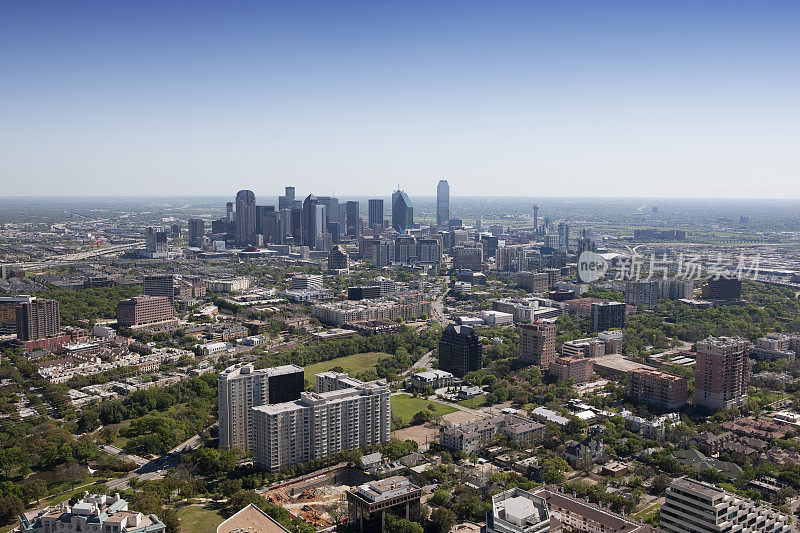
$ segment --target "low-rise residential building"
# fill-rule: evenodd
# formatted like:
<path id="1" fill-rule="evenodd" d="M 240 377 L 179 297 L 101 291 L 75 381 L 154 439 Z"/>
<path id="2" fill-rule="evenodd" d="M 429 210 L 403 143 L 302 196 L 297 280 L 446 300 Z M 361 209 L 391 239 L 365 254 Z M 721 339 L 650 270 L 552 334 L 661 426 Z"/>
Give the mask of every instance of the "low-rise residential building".
<path id="1" fill-rule="evenodd" d="M 596 357 L 611 354 L 621 354 L 622 332 L 618 331 L 599 332 L 598 337 L 582 338 L 564 342 L 562 346 L 562 354 L 566 356 L 573 356 Z"/>
<path id="2" fill-rule="evenodd" d="M 410 382 L 410 387 L 418 389 L 423 389 L 427 387 L 431 387 L 435 389 L 452 386 L 455 377 L 449 372 L 436 369 L 432 370 L 416 373 L 412 375 Z"/>
<path id="3" fill-rule="evenodd" d="M 764 337 L 756 340 L 756 344 L 749 348 L 748 353 L 749 357 L 758 361 L 775 361 L 781 359 L 786 359 L 788 363 L 794 361 L 796 354 L 796 347 L 799 343 L 797 337 L 776 333 L 770 333 Z"/>
<path id="4" fill-rule="evenodd" d="M 588 438 L 581 442 L 573 441 L 565 442 L 564 458 L 569 462 L 571 466 L 576 467 L 581 461 L 588 460 L 594 463 L 598 462 L 606 457 L 606 453 L 604 445 L 601 441 L 590 438 Z"/>
<path id="5" fill-rule="evenodd" d="M 680 418 L 678 414 L 674 413 L 670 413 L 648 420 L 634 415 L 629 411 L 623 411 L 619 414 L 624 418 L 626 427 L 630 431 L 637 433 L 648 439 L 657 440 L 664 440 L 667 427 L 673 425 L 680 423 Z"/>
<path id="6" fill-rule="evenodd" d="M 479 396 L 484 393 L 483 389 L 478 386 L 467 386 L 459 388 L 456 396 L 460 400 L 464 400 L 473 398 Z"/>
<path id="7" fill-rule="evenodd" d="M 288 289 L 279 293 L 279 295 L 288 300 L 295 303 L 319 301 L 332 299 L 335 295 L 331 289 Z"/>
<path id="8" fill-rule="evenodd" d="M 614 513 L 607 509 L 590 503 L 583 499 L 565 494 L 562 489 L 550 486 L 536 488 L 529 492 L 533 495 L 543 498 L 552 519 L 556 521 L 554 531 L 559 531 L 560 527 L 566 530 L 576 533 L 651 533 L 655 530 L 651 526 L 630 518 Z"/>
<path id="9" fill-rule="evenodd" d="M 708 470 L 715 470 L 721 473 L 729 480 L 735 479 L 743 472 L 742 468 L 733 462 L 720 460 L 712 457 L 708 457 L 698 450 L 693 448 L 676 450 L 672 453 L 679 464 L 692 468 L 699 471 Z"/>
<path id="10" fill-rule="evenodd" d="M 47 361 L 37 364 L 37 376 L 52 383 L 64 383 L 77 375 L 92 375 L 120 368 L 129 368 L 138 373 L 146 373 L 158 370 L 161 365 L 168 362 L 175 362 L 183 356 L 195 356 L 192 352 L 186 350 L 169 348 L 154 350 L 147 354 L 141 354 L 129 351 L 124 347 L 113 349 L 106 348 L 101 350 L 84 353 L 77 352 L 59 359 Z"/>
<path id="11" fill-rule="evenodd" d="M 560 426 L 565 426 L 569 423 L 569 419 L 553 411 L 541 406 L 539 406 L 532 410 L 530 413 L 532 417 L 544 423 L 554 423 Z"/>
<path id="12" fill-rule="evenodd" d="M 562 312 L 562 308 L 554 306 L 555 302 L 551 302 L 542 298 L 535 297 L 531 298 L 505 298 L 492 301 L 492 306 L 493 310 L 499 311 L 512 314 L 514 322 L 518 324 L 526 324 L 538 320 L 558 317 Z"/>
<path id="13" fill-rule="evenodd" d="M 465 424 L 440 428 L 440 441 L 441 445 L 452 450 L 461 451 L 471 454 L 476 452 L 498 433 L 506 435 L 515 442 L 527 443 L 536 441 L 544 437 L 547 428 L 542 424 L 514 415 L 503 414 L 494 416 L 481 420 Z"/>
<path id="14" fill-rule="evenodd" d="M 236 277 L 238 278 L 226 279 L 207 279 L 203 281 L 207 290 L 211 292 L 222 293 L 232 293 L 247 289 L 250 285 L 249 279 L 245 277 Z"/>
<path id="15" fill-rule="evenodd" d="M 345 301 L 317 304 L 312 308 L 312 316 L 327 324 L 337 325 L 356 322 L 380 320 L 396 321 L 398 319 L 407 319 L 430 314 L 431 302 L 423 299 L 420 294 L 389 297 L 373 300 Z"/>
<path id="16" fill-rule="evenodd" d="M 379 319 L 375 320 L 366 320 L 346 323 L 346 327 L 354 330 L 361 335 L 368 336 L 383 333 L 394 333 L 398 332 L 402 329 L 402 325 L 392 321 L 384 319 Z"/>
<path id="17" fill-rule="evenodd" d="M 726 421 L 722 423 L 723 428 L 738 435 L 745 436 L 756 437 L 770 440 L 785 438 L 788 433 L 795 433 L 795 428 L 791 425 L 778 420 L 758 419 L 750 417 L 741 417 L 730 421 Z"/>

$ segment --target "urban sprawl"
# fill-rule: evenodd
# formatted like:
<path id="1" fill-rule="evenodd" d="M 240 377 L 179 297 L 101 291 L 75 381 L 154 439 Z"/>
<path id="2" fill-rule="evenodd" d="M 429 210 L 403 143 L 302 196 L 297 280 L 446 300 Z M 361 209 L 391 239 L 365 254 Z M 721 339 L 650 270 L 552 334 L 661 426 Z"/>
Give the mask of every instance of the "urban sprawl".
<path id="1" fill-rule="evenodd" d="M 240 190 L 232 201 L 182 200 L 127 201 L 111 206 L 90 200 L 5 208 L 0 233 L 0 521 L 11 531 L 46 533 L 270 532 L 437 533 L 787 533 L 795 529 L 800 487 L 800 234 L 776 214 L 730 204 L 698 208 L 674 200 L 642 205 L 496 199 L 450 198 L 450 183 L 440 180 L 434 198 L 413 198 L 398 188 L 390 197 L 342 200 L 332 196 L 296 195 L 294 186 L 260 204 L 251 190 Z"/>

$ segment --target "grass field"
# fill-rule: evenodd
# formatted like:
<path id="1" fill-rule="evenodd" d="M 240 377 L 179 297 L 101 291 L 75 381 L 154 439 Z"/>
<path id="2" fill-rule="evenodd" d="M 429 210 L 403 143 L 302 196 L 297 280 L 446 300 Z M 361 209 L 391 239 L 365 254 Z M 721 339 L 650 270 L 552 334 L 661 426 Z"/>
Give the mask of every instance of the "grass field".
<path id="1" fill-rule="evenodd" d="M 189 505 L 178 510 L 177 515 L 180 521 L 181 527 L 181 531 L 196 533 L 216 533 L 218 526 L 224 519 L 218 512 L 198 505 Z"/>
<path id="2" fill-rule="evenodd" d="M 433 405 L 436 410 L 432 411 L 434 415 L 445 415 L 456 411 L 456 408 L 433 402 L 420 398 L 415 398 L 409 395 L 402 394 L 391 396 L 392 417 L 397 416 L 401 418 L 404 424 L 409 424 L 413 416 L 418 412 L 422 410 L 427 409 L 429 404 Z"/>
<path id="3" fill-rule="evenodd" d="M 633 515 L 633 519 L 640 519 L 646 523 L 654 518 L 656 514 L 661 508 L 661 503 L 657 503 L 652 505 Z"/>
<path id="4" fill-rule="evenodd" d="M 344 371 L 353 376 L 359 373 L 372 369 L 379 359 L 391 357 L 389 354 L 378 352 L 370 352 L 368 353 L 356 354 L 310 365 L 305 367 L 305 379 L 309 381 L 313 388 L 314 378 L 319 373 L 327 371 L 336 366 L 342 367 Z"/>
<path id="5" fill-rule="evenodd" d="M 471 409 L 477 409 L 486 405 L 487 403 L 487 395 L 483 394 L 482 395 L 471 398 L 457 402 L 458 404 Z"/>

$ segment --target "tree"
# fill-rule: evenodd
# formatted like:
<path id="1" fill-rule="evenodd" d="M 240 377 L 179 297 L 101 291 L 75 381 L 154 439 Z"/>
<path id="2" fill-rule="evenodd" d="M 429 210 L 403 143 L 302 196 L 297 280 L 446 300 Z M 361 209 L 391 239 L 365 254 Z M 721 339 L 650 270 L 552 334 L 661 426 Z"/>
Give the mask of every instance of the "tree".
<path id="1" fill-rule="evenodd" d="M 18 496 L 8 496 L 0 499 L 0 520 L 3 523 L 7 523 L 16 518 L 25 510 L 25 504 Z"/>
<path id="2" fill-rule="evenodd" d="M 72 489 L 85 478 L 86 470 L 87 468 L 75 462 L 73 462 L 64 466 L 59 469 L 59 474 L 65 481 L 69 481 Z"/>
<path id="3" fill-rule="evenodd" d="M 427 409 L 419 410 L 415 415 L 414 414 L 411 420 L 411 425 L 421 425 L 431 421 L 433 415 L 431 411 Z"/>
<path id="4" fill-rule="evenodd" d="M 665 492 L 667 488 L 671 485 L 672 481 L 670 477 L 663 474 L 659 474 L 654 477 L 651 485 L 651 489 L 654 494 L 661 494 Z"/>
<path id="5" fill-rule="evenodd" d="M 347 507 L 345 503 L 341 501 L 337 501 L 327 507 L 327 511 L 336 526 L 344 522 L 347 517 Z"/>
<path id="6" fill-rule="evenodd" d="M 219 483 L 217 491 L 228 499 L 234 494 L 242 490 L 242 481 L 239 479 L 225 479 Z"/>
<path id="7" fill-rule="evenodd" d="M 444 507 L 440 507 L 432 511 L 429 520 L 429 527 L 428 529 L 429 533 L 449 533 L 455 523 L 456 517 L 453 511 Z"/>
<path id="8" fill-rule="evenodd" d="M 449 492 L 443 489 L 437 489 L 434 493 L 431 499 L 431 502 L 438 506 L 443 506 L 449 502 L 451 496 Z"/>
<path id="9" fill-rule="evenodd" d="M 41 498 L 47 494 L 47 486 L 44 480 L 40 479 L 35 479 L 23 485 L 23 492 L 27 500 L 31 501 L 35 500 L 38 505 Z"/>
<path id="10" fill-rule="evenodd" d="M 386 513 L 385 528 L 385 533 L 424 533 L 422 526 L 418 523 L 405 519 L 399 518 L 388 512 Z"/>

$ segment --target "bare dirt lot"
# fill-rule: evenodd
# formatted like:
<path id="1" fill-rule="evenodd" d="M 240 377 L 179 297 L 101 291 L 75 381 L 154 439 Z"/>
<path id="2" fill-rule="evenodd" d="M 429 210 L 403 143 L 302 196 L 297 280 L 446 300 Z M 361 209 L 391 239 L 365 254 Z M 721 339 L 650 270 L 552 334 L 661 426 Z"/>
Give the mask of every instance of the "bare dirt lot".
<path id="1" fill-rule="evenodd" d="M 418 442 L 421 453 L 427 451 L 428 445 L 438 437 L 438 428 L 432 424 L 428 423 L 423 425 L 409 427 L 398 430 L 392 432 L 391 436 L 404 441 L 407 440 Z"/>
<path id="2" fill-rule="evenodd" d="M 469 423 L 478 420 L 482 419 L 485 417 L 476 414 L 463 411 L 457 411 L 443 416 L 443 419 L 455 425 Z"/>

